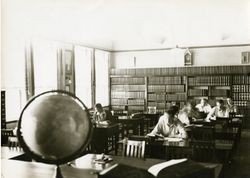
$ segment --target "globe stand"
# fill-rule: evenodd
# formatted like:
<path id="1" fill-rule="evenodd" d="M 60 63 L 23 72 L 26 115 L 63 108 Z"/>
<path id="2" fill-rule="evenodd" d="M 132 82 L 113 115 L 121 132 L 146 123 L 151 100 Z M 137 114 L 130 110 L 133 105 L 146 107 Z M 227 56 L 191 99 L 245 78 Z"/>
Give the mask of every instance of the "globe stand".
<path id="1" fill-rule="evenodd" d="M 54 173 L 53 178 L 63 178 L 59 164 L 58 166 L 57 164 L 56 169 Z"/>

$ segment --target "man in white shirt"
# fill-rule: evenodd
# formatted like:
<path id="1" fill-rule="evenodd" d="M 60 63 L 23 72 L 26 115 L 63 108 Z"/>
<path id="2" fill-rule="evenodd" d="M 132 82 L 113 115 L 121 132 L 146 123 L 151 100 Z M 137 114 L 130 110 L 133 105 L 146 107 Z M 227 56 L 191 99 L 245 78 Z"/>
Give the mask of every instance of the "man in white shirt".
<path id="1" fill-rule="evenodd" d="M 178 107 L 176 106 L 171 106 L 168 111 L 163 114 L 159 119 L 158 123 L 157 124 L 151 133 L 147 135 L 160 135 L 166 137 L 185 138 L 187 138 L 187 134 L 184 128 L 182 123 L 178 120 L 176 116 L 178 113 Z"/>
<path id="2" fill-rule="evenodd" d="M 206 98 L 202 98 L 200 102 L 200 103 L 195 106 L 199 111 L 200 112 L 209 113 L 211 110 L 212 109 L 209 103 L 208 104 L 208 100 Z"/>

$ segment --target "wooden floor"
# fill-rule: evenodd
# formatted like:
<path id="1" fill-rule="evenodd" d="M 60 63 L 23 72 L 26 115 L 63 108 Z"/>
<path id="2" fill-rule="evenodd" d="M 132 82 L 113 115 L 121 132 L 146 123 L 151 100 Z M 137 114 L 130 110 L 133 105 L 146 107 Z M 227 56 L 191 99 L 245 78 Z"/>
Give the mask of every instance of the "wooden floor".
<path id="1" fill-rule="evenodd" d="M 236 153 L 234 154 L 233 158 L 232 163 L 224 167 L 224 178 L 250 178 L 250 130 L 243 130 L 240 143 Z"/>

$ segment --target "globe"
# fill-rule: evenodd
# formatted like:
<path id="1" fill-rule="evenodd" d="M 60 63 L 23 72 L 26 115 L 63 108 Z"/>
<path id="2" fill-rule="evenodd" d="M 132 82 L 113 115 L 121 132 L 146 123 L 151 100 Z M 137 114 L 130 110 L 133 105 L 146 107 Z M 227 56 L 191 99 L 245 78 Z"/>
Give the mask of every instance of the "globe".
<path id="1" fill-rule="evenodd" d="M 70 93 L 62 91 L 50 91 L 41 94 L 31 99 L 26 105 L 22 111 L 19 120 L 17 133 L 19 141 L 25 152 L 34 159 L 41 162 L 59 165 L 70 161 L 78 157 L 79 157 L 90 141 L 92 133 L 92 124 L 90 119 L 88 110 L 79 98 Z"/>

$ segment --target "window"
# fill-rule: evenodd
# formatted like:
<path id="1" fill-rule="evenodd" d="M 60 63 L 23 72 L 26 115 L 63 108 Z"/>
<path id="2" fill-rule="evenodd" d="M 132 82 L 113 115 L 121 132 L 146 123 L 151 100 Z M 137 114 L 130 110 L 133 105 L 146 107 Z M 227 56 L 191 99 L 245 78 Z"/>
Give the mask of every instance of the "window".
<path id="1" fill-rule="evenodd" d="M 85 107 L 91 108 L 92 106 L 92 79 L 91 75 L 93 55 L 93 49 L 88 48 L 79 46 L 75 46 L 74 52 L 75 54 L 75 93 L 78 98 L 87 106 Z"/>
<path id="2" fill-rule="evenodd" d="M 38 40 L 40 41 L 35 41 L 33 44 L 33 53 L 34 73 L 34 87 L 35 95 L 37 95 L 43 92 L 57 89 L 57 47 L 55 43 L 46 41 Z"/>
<path id="3" fill-rule="evenodd" d="M 96 103 L 100 103 L 104 106 L 108 106 L 109 104 L 109 65 L 110 53 L 105 51 L 97 50 L 95 50 L 95 74 L 96 92 L 95 90 L 96 96 Z"/>

